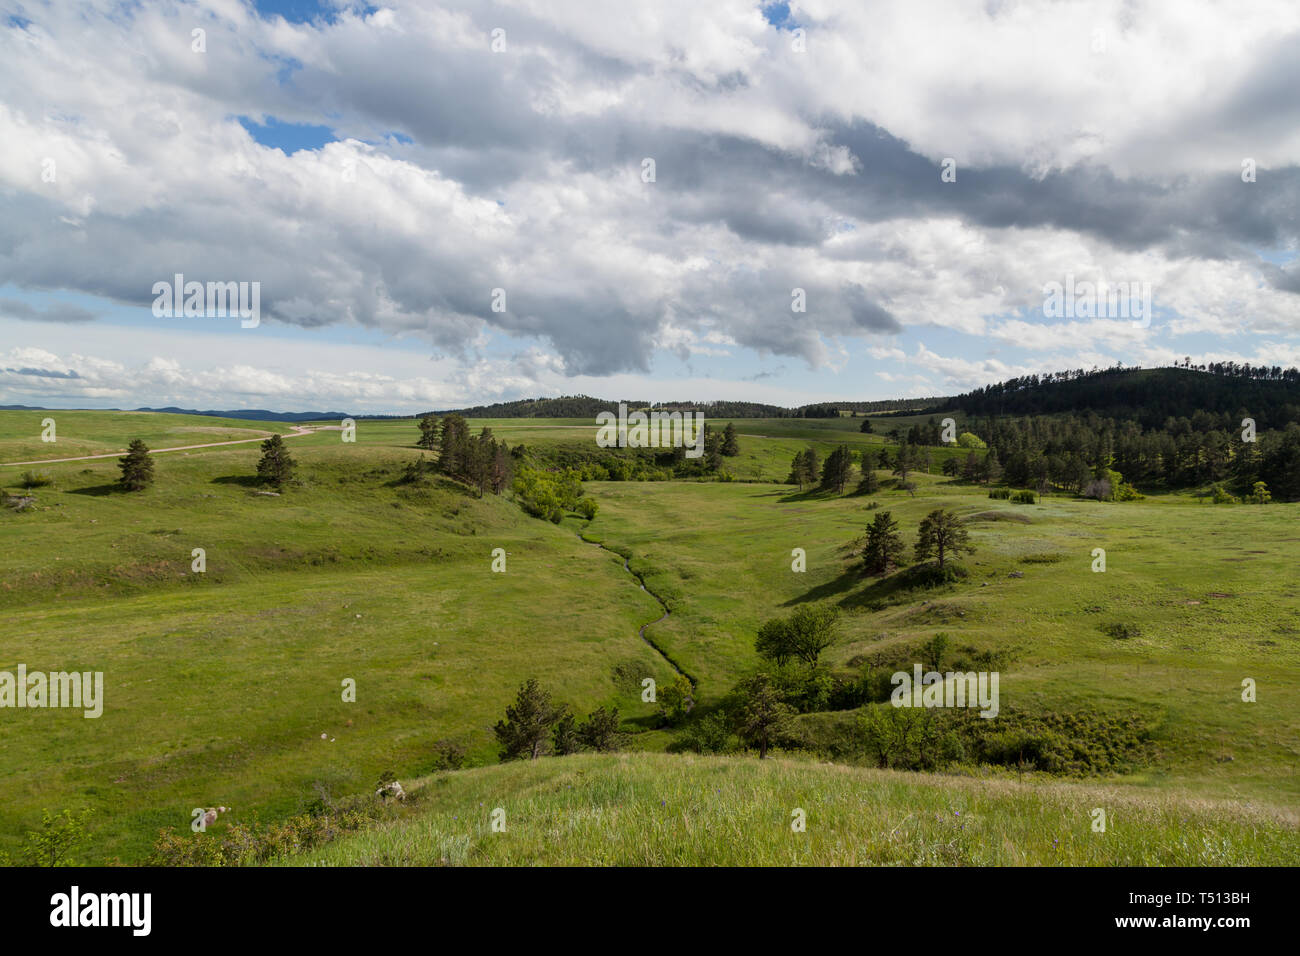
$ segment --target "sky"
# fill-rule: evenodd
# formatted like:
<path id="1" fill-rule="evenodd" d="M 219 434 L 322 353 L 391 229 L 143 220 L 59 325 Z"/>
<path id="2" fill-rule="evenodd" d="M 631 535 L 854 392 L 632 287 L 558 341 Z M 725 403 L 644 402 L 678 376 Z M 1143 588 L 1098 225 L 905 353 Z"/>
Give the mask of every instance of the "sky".
<path id="1" fill-rule="evenodd" d="M 1221 361 L 1300 365 L 1300 5 L 1291 0 L 1141 2 L 802 0 L 771 4 L 726 0 L 441 2 L 0 0 L 0 404 L 408 413 L 563 393 L 666 401 L 748 400 L 780 404 L 948 395 L 1014 376 L 1065 369 Z M 179 274 L 188 282 L 257 284 L 257 318 L 161 308 L 157 288 Z M 1091 283 L 1144 304 L 1140 319 L 1111 300 L 1049 308 L 1050 291 Z"/>

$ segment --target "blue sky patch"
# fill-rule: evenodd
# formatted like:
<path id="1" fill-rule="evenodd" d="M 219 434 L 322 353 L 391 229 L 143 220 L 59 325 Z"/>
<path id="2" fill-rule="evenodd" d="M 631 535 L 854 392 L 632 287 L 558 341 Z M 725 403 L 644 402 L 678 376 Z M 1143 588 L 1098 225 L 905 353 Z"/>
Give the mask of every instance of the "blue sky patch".
<path id="1" fill-rule="evenodd" d="M 351 9 L 361 15 L 369 15 L 380 8 L 371 4 L 354 3 L 344 5 L 318 0 L 254 0 L 254 5 L 260 15 L 266 19 L 277 15 L 292 23 L 308 23 L 316 21 L 331 23 L 337 19 L 342 8 Z"/>
<path id="2" fill-rule="evenodd" d="M 330 127 L 308 124 L 286 123 L 272 117 L 267 118 L 265 125 L 258 124 L 246 117 L 242 116 L 237 118 L 241 124 L 260 145 L 280 149 L 287 155 L 303 149 L 316 150 L 337 139 Z"/>
<path id="3" fill-rule="evenodd" d="M 766 22 L 780 29 L 793 30 L 800 25 L 793 20 L 788 2 L 776 2 L 763 5 L 761 9 Z"/>

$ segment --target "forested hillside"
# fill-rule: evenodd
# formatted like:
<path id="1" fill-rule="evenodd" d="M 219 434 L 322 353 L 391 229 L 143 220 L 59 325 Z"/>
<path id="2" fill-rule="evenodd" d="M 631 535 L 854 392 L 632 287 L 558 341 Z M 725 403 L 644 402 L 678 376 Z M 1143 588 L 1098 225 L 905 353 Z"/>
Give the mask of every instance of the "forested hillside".
<path id="1" fill-rule="evenodd" d="M 1201 420 L 1226 428 L 1230 420 L 1253 417 L 1259 428 L 1279 428 L 1300 419 L 1300 370 L 1232 363 L 1213 363 L 1205 366 L 1177 365 L 1168 368 L 1134 369 L 1075 370 L 1014 378 L 953 397 L 931 408 L 935 412 L 963 411 L 969 415 L 1041 415 L 1089 410 L 1105 417 L 1134 420 L 1146 428 L 1162 427 L 1169 418 L 1202 416 Z"/>
<path id="2" fill-rule="evenodd" d="M 1112 494 L 1125 487 L 1168 489 L 1207 487 L 1218 498 L 1230 497 L 1227 488 L 1246 498 L 1300 500 L 1300 373 L 1295 369 L 1253 367 L 1231 363 L 1154 369 L 1079 370 L 1008 380 L 959 396 L 935 408 L 928 422 L 891 432 L 898 441 L 916 445 L 938 444 L 943 414 L 965 413 L 963 429 L 990 449 L 982 461 L 968 463 L 966 473 L 978 470 L 985 480 L 1000 479 L 1013 486 L 1081 492 L 1099 482 Z"/>

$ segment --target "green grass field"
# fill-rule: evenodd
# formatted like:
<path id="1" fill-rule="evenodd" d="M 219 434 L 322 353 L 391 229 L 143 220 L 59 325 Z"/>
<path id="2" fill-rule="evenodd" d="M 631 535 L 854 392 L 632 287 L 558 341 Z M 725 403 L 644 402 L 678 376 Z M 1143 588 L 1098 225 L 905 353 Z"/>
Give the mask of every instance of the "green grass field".
<path id="1" fill-rule="evenodd" d="M 404 818 L 280 861 L 295 866 L 485 865 L 758 866 L 813 865 L 1220 866 L 1300 864 L 1296 816 L 1174 794 L 1153 796 L 1118 787 L 932 776 L 797 762 L 634 754 L 611 756 L 581 755 L 436 775 L 412 787 L 419 804 Z M 1106 813 L 1106 832 L 1093 832 L 1097 809 Z M 504 829 L 492 829 L 492 813 L 504 810 Z M 791 829 L 802 810 L 803 832 Z"/>
<path id="2" fill-rule="evenodd" d="M 153 449 L 269 437 L 272 433 L 290 434 L 293 426 L 278 422 L 259 422 L 203 416 L 162 414 L 145 412 L 55 411 L 26 411 L 0 410 L 0 466 L 12 462 L 67 458 L 125 452 L 128 441 L 138 437 Z M 43 441 L 46 419 L 54 419 L 53 441 Z"/>
<path id="3" fill-rule="evenodd" d="M 955 643 L 1010 653 L 1002 674 L 1003 707 L 1142 711 L 1157 725 L 1157 759 L 1137 774 L 1074 785 L 1041 779 L 932 777 L 721 757 L 715 761 L 654 754 L 469 770 L 426 785 L 445 794 L 407 842 L 363 834 L 319 852 L 321 861 L 579 862 L 651 860 L 733 862 L 1294 862 L 1300 787 L 1300 602 L 1296 602 L 1297 504 L 1215 507 L 1181 494 L 1111 505 L 1056 497 L 1016 506 L 937 475 L 921 476 L 917 492 L 827 498 L 774 483 L 813 436 L 802 419 L 741 424 L 741 455 L 727 464 L 743 482 L 587 483 L 601 510 L 590 525 L 570 516 L 559 526 L 527 517 L 507 497 L 479 499 L 450 481 L 416 489 L 397 484 L 402 465 L 418 455 L 412 421 L 359 422 L 355 445 L 326 430 L 288 440 L 303 482 L 277 498 L 257 493 L 257 443 L 157 455 L 155 486 L 136 495 L 117 491 L 114 458 L 42 466 L 55 480 L 24 513 L 0 508 L 0 670 L 103 670 L 106 712 L 96 721 L 67 710 L 0 710 L 0 850 L 14 856 L 43 809 L 94 808 L 82 862 L 140 861 L 161 827 L 187 828 L 193 806 L 233 806 L 237 819 L 276 819 L 304 808 L 319 786 L 334 794 L 367 793 L 386 767 L 405 781 L 429 773 L 436 741 L 461 740 L 475 765 L 496 763 L 492 728 L 523 679 L 536 677 L 579 711 L 617 704 L 634 751 L 662 751 L 669 741 L 627 674 L 670 679 L 670 665 L 636 633 L 662 612 L 611 553 L 579 539 L 578 532 L 620 553 L 672 611 L 646 637 L 696 678 L 705 710 L 757 662 L 752 639 L 759 623 L 809 601 L 843 608 L 843 640 L 827 652 L 832 663 L 949 633 Z M 858 575 L 854 550 L 871 514 L 868 499 L 895 513 L 910 544 L 923 514 L 944 505 L 968 517 L 975 546 L 967 582 L 942 591 L 898 595 Z M 57 447 L 39 442 L 40 412 L 0 412 L 1 460 L 104 453 L 138 436 L 159 448 L 290 427 L 163 415 L 59 411 Z M 511 840 L 492 844 L 447 824 L 444 811 L 495 789 L 523 810 Z M 692 817 L 679 811 L 708 773 L 725 793 L 754 792 L 734 825 L 777 828 L 746 851 L 719 818 L 723 802 Z M 1121 849 L 1092 837 L 1078 807 L 1093 800 L 1098 786 L 1129 810 L 1143 837 Z M 505 419 L 486 423 L 514 445 L 594 441 L 592 423 Z M 921 817 L 961 799 L 986 822 L 960 838 Z M 798 793 L 811 821 L 804 845 L 779 842 Z M 843 418 L 817 447 L 882 441 Z M 641 806 L 657 781 L 677 813 L 659 828 Z M 560 784 L 586 767 L 595 788 L 579 814 Z M 601 856 L 599 805 L 629 827 Z M 546 847 L 561 812 L 570 813 L 574 845 Z M 1101 630 L 1114 621 L 1136 626 L 1140 636 L 1118 641 Z M 17 488 L 23 467 L 0 466 L 0 487 Z M 1242 679 L 1258 681 L 1258 703 L 1241 702 Z M 791 571 L 791 549 L 806 549 L 807 572 Z M 507 551 L 507 573 L 491 572 L 493 548 Z M 342 702 L 343 679 L 356 680 L 357 703 Z M 920 814 L 891 836 L 896 810 Z M 1107 553 L 1105 574 L 1090 571 L 1095 547 Z M 205 549 L 206 573 L 191 571 L 193 548 Z M 854 799 L 876 808 L 857 821 Z M 1201 829 L 1179 830 L 1184 811 Z"/>

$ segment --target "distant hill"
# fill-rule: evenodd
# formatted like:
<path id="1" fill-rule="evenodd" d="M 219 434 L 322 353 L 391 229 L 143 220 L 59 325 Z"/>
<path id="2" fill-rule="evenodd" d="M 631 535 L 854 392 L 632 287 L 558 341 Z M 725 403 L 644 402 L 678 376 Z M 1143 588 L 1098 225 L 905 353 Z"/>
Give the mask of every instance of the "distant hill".
<path id="1" fill-rule="evenodd" d="M 668 401 L 655 404 L 645 400 L 621 399 L 631 409 L 652 407 L 663 410 L 697 410 L 714 419 L 749 418 L 835 418 L 846 412 L 873 414 L 914 411 L 930 407 L 947 399 L 939 397 L 874 401 L 837 401 L 790 407 L 743 401 L 714 401 L 708 402 Z M 601 412 L 617 412 L 620 400 L 609 400 L 579 395 L 553 398 L 536 398 L 432 412 L 427 414 L 443 414 L 456 413 L 468 418 L 593 418 Z"/>
<path id="2" fill-rule="evenodd" d="M 288 412 L 277 412 L 261 409 L 223 410 L 208 410 L 186 409 L 171 406 L 159 408 L 141 407 L 128 411 L 190 415 L 256 421 L 300 422 L 324 420 L 339 420 L 350 417 L 356 420 L 409 418 L 404 415 L 361 415 L 334 411 Z M 76 409 L 50 409 L 39 406 L 15 405 L 0 405 L 0 410 L 27 411 L 63 411 Z M 118 408 L 102 409 L 82 409 L 90 411 L 123 411 Z"/>
<path id="3" fill-rule="evenodd" d="M 142 407 L 133 411 L 194 415 L 258 421 L 291 421 L 340 420 L 344 418 L 389 418 L 406 416 L 363 416 L 340 412 L 276 412 L 260 409 L 234 410 L 204 410 L 186 409 L 170 406 L 158 408 Z"/>
<path id="4" fill-rule="evenodd" d="M 605 411 L 617 413 L 620 401 L 630 409 L 654 407 L 665 410 L 696 410 L 704 412 L 707 417 L 793 417 L 798 415 L 798 411 L 777 406 L 748 402 L 699 402 L 677 401 L 654 403 L 644 400 L 627 399 L 613 400 L 601 399 L 582 395 L 551 398 L 535 398 L 455 409 L 430 413 L 441 414 L 456 413 L 468 418 L 592 418 Z"/>
<path id="5" fill-rule="evenodd" d="M 1146 428 L 1160 428 L 1170 418 L 1190 418 L 1199 413 L 1217 417 L 1253 417 L 1260 428 L 1276 428 L 1300 419 L 1300 370 L 1216 362 L 1207 366 L 1177 366 L 1147 369 L 1080 370 L 1014 378 L 947 399 L 925 411 L 936 413 L 960 410 L 971 416 L 1019 416 L 1093 412 L 1104 417 L 1136 421 Z"/>

